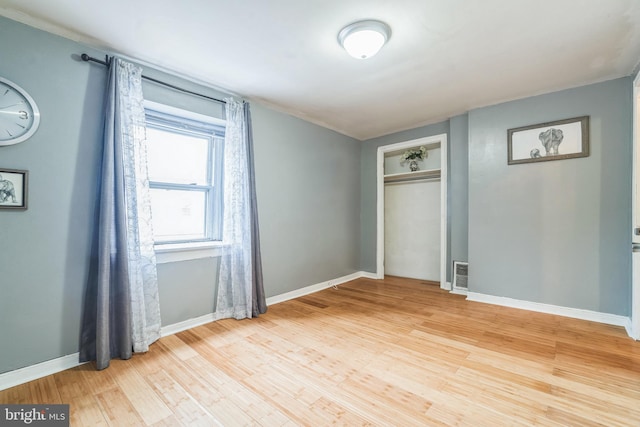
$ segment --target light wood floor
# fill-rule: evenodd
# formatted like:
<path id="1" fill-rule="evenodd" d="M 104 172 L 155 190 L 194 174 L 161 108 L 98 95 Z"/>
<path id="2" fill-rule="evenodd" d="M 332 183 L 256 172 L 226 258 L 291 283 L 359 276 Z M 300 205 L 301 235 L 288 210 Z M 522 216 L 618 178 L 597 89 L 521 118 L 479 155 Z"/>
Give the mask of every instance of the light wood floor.
<path id="1" fill-rule="evenodd" d="M 557 425 L 572 426 L 640 426 L 640 344 L 629 339 L 622 328 L 472 302 L 420 281 L 388 277 L 383 281 L 361 279 L 305 297 L 271 306 L 268 313 L 257 319 L 219 321 L 161 339 L 146 353 L 125 361 L 113 361 L 110 368 L 99 373 L 89 364 L 0 392 L 0 403 L 70 403 L 72 426 L 130 425 L 165 426 L 315 426 L 336 425 L 451 426 L 455 425 L 482 426 Z"/>

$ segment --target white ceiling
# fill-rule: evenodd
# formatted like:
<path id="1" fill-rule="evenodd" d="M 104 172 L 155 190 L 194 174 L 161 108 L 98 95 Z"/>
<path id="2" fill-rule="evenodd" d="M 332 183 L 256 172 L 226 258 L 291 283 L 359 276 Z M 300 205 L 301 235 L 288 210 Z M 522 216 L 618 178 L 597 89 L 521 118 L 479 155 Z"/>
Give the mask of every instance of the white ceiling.
<path id="1" fill-rule="evenodd" d="M 640 0 L 220 0 L 0 0 L 1 15 L 98 47 L 129 56 L 256 101 L 362 140 L 439 121 L 481 106 L 630 75 L 640 61 Z M 337 44 L 337 34 L 343 26 L 361 19 L 379 19 L 389 24 L 393 31 L 389 42 L 376 57 L 366 60 L 354 60 Z"/>

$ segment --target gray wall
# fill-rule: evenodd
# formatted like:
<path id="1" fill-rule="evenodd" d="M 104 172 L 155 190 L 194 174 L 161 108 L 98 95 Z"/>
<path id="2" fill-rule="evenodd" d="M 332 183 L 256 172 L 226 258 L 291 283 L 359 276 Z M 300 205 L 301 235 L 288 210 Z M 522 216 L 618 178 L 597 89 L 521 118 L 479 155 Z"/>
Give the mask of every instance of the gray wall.
<path id="1" fill-rule="evenodd" d="M 631 78 L 623 78 L 602 83 L 506 103 L 469 112 L 469 259 L 470 267 L 469 290 L 480 293 L 622 315 L 630 313 L 631 253 L 630 249 L 632 148 L 631 143 Z M 590 157 L 507 166 L 507 129 L 582 115 L 590 115 Z"/>
<path id="2" fill-rule="evenodd" d="M 219 263 L 219 258 L 205 258 L 186 261 L 157 264 L 158 274 L 158 282 L 161 312 L 161 325 L 166 326 L 215 312 L 217 289 L 217 278 Z"/>
<path id="3" fill-rule="evenodd" d="M 448 249 L 449 249 L 448 279 L 452 281 L 452 261 L 468 261 L 468 143 L 469 137 L 468 114 L 451 117 L 449 124 L 450 128 L 448 160 L 449 176 L 448 189 L 449 195 L 448 199 L 449 231 Z"/>
<path id="4" fill-rule="evenodd" d="M 82 49 L 76 44 L 0 17 L 0 75 L 23 87 L 35 100 L 41 112 L 41 125 L 31 139 L 17 145 L 0 147 L 0 167 L 28 170 L 30 179 L 28 193 L 29 207 L 27 211 L 0 211 L 0 240 L 3 248 L 0 266 L 0 373 L 65 355 L 78 351 L 79 332 L 84 289 L 87 278 L 92 242 L 96 203 L 97 174 L 100 152 L 97 144 L 100 133 L 105 71 L 76 62 L 70 57 Z"/>
<path id="5" fill-rule="evenodd" d="M 258 202 L 265 287 L 267 297 L 295 290 L 302 287 L 350 274 L 359 270 L 359 249 L 360 163 L 359 158 L 360 142 L 345 136 L 296 118 L 254 104 L 252 106 Z"/>
<path id="6" fill-rule="evenodd" d="M 42 119 L 38 132 L 29 140 L 17 145 L 0 148 L 0 167 L 30 170 L 29 209 L 23 212 L 0 211 L 0 238 L 4 249 L 0 264 L 0 373 L 8 371 L 77 352 L 84 295 L 91 263 L 101 154 L 100 139 L 106 69 L 100 65 L 77 62 L 72 56 L 86 52 L 101 59 L 105 53 L 0 17 L 0 75 L 20 85 L 31 94 L 40 108 Z M 334 132 L 253 104 L 256 168 L 266 294 L 271 296 L 355 272 L 359 267 L 359 142 Z M 162 324 L 167 325 L 214 312 L 218 259 L 211 258 L 158 265 Z M 145 98 L 217 117 L 222 116 L 221 106 L 145 82 Z M 222 96 L 219 92 L 146 68 L 144 73 L 213 96 Z"/>

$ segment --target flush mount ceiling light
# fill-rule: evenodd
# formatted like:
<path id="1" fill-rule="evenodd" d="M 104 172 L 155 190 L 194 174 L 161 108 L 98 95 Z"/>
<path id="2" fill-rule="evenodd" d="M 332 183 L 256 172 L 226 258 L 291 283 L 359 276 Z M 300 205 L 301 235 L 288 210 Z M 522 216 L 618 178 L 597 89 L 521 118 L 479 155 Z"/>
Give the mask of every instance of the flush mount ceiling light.
<path id="1" fill-rule="evenodd" d="M 389 26 L 381 21 L 371 20 L 366 20 L 353 23 L 347 26 L 340 31 L 338 38 L 340 45 L 352 56 L 358 59 L 366 59 L 375 55 L 389 39 L 391 34 L 391 30 Z"/>

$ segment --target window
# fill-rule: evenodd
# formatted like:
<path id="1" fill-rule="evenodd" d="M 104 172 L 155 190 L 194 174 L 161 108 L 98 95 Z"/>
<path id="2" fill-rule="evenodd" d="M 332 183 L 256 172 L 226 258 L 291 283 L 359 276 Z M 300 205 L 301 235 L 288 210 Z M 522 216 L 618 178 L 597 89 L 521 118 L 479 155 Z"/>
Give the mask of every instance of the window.
<path id="1" fill-rule="evenodd" d="M 222 207 L 222 162 L 225 126 L 222 120 L 150 102 L 145 102 L 147 134 L 147 154 L 152 217 L 156 245 L 184 245 L 219 241 L 221 237 Z"/>

